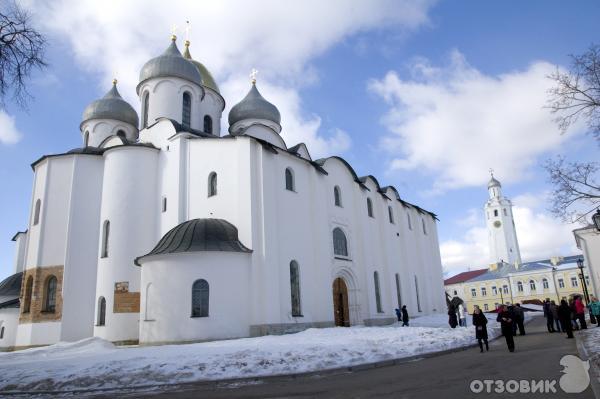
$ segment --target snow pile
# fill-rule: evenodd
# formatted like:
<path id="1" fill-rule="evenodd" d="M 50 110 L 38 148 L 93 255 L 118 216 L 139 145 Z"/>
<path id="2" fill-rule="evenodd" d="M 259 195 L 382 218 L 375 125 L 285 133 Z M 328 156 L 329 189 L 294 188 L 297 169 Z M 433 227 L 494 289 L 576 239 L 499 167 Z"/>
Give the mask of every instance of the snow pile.
<path id="1" fill-rule="evenodd" d="M 170 383 L 289 374 L 336 368 L 406 357 L 471 345 L 475 343 L 473 327 L 449 329 L 445 315 L 438 315 L 411 319 L 411 327 L 402 327 L 398 324 L 384 327 L 364 327 L 309 329 L 299 333 L 280 336 L 269 336 L 192 344 L 119 348 L 99 338 L 91 338 L 73 343 L 62 343 L 46 347 L 10 353 L 0 353 L 0 391 L 32 391 L 49 390 L 56 391 L 103 388 L 131 388 L 137 386 Z M 498 324 L 493 319 L 496 315 L 488 315 L 490 338 L 498 334 Z M 419 327 L 425 324 L 430 327 Z"/>
<path id="2" fill-rule="evenodd" d="M 580 330 L 577 335 L 577 339 L 582 341 L 587 357 L 590 361 L 592 367 L 596 369 L 596 373 L 600 372 L 600 328 L 596 328 L 588 319 L 588 329 L 584 330 Z M 586 360 L 585 358 L 582 360 Z"/>

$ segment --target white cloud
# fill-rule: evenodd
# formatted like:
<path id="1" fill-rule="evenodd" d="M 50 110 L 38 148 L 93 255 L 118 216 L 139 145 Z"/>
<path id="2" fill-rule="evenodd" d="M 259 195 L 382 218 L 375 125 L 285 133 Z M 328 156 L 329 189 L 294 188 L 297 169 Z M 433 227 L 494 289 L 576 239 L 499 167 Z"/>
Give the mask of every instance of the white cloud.
<path id="1" fill-rule="evenodd" d="M 5 144 L 13 144 L 19 141 L 22 135 L 19 131 L 16 126 L 15 118 L 12 116 L 1 110 L 0 111 L 0 143 Z"/>
<path id="2" fill-rule="evenodd" d="M 54 36 L 68 41 L 79 64 L 101 77 L 100 90 L 107 90 L 113 76 L 118 75 L 122 95 L 134 104 L 138 104 L 134 89 L 140 68 L 150 58 L 158 55 L 167 47 L 172 24 L 184 27 L 186 19 L 191 21 L 191 53 L 206 65 L 226 92 L 226 101 L 231 104 L 242 98 L 249 88 L 247 76 L 252 66 L 260 70 L 259 87 L 264 88 L 265 97 L 280 108 L 286 135 L 294 142 L 303 141 L 316 147 L 308 149 L 322 154 L 348 145 L 348 136 L 336 132 L 326 138 L 319 134 L 320 118 L 316 115 L 306 115 L 302 112 L 299 92 L 304 85 L 314 83 L 317 75 L 310 65 L 311 60 L 346 38 L 369 30 L 390 28 L 402 32 L 412 31 L 427 22 L 427 12 L 434 0 L 408 1 L 379 0 L 375 1 L 313 0 L 298 2 L 287 2 L 272 0 L 240 1 L 174 1 L 148 0 L 126 1 L 108 0 L 102 1 L 59 0 L 46 3 L 30 3 L 32 11 L 40 18 L 39 23 Z M 239 87 L 238 82 L 245 79 L 246 85 Z M 180 28 L 179 37 L 186 36 Z"/>
<path id="3" fill-rule="evenodd" d="M 392 153 L 391 168 L 409 170 L 420 168 L 435 176 L 434 192 L 470 186 L 480 186 L 489 180 L 488 168 L 493 168 L 505 183 L 515 182 L 528 177 L 530 166 L 536 163 L 536 157 L 560 146 L 563 141 L 572 135 L 561 135 L 548 110 L 544 108 L 550 83 L 546 76 L 556 68 L 544 61 L 534 62 L 524 70 L 510 72 L 496 76 L 488 76 L 469 65 L 461 53 L 453 51 L 450 56 L 450 63 L 445 67 L 434 67 L 424 58 L 415 59 L 410 66 L 411 79 L 403 81 L 395 71 L 390 71 L 382 79 L 370 81 L 369 89 L 383 98 L 389 106 L 383 122 L 390 132 L 383 140 L 382 146 Z"/>
<path id="4" fill-rule="evenodd" d="M 561 223 L 539 208 L 545 205 L 545 195 L 524 194 L 516 197 L 513 202 L 513 211 L 518 239 L 522 260 L 527 261 L 546 259 L 553 256 L 564 256 L 578 253 L 571 231 L 578 226 Z M 440 248 L 444 268 L 452 275 L 467 269 L 485 268 L 490 263 L 488 237 L 482 209 L 479 214 L 477 224 L 466 230 L 463 236 L 442 242 Z M 469 219 L 473 214 L 469 212 Z M 460 219 L 457 224 L 462 225 Z"/>

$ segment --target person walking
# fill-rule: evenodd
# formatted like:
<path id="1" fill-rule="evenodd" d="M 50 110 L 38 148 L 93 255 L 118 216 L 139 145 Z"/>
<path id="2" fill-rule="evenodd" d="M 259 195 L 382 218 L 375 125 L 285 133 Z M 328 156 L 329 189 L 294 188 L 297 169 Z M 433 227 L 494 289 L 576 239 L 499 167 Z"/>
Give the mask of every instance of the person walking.
<path id="1" fill-rule="evenodd" d="M 524 312 L 519 303 L 517 303 L 514 308 L 513 312 L 515 316 L 515 321 L 518 327 L 519 333 L 520 336 L 525 335 L 524 322 Z"/>
<path id="2" fill-rule="evenodd" d="M 514 304 L 511 304 L 507 306 L 507 310 L 510 316 L 510 317 L 513 321 L 511 325 L 512 329 L 513 336 L 516 336 L 517 328 L 516 318 L 514 312 Z"/>
<path id="3" fill-rule="evenodd" d="M 591 313 L 595 318 L 597 322 L 597 326 L 600 327 L 600 302 L 595 296 L 591 296 L 591 299 L 589 304 L 588 305 L 588 309 L 589 307 Z"/>
<path id="4" fill-rule="evenodd" d="M 551 300 L 549 309 L 555 324 L 556 329 L 553 329 L 553 331 L 561 333 L 561 325 L 558 313 L 558 307 L 555 302 L 556 301 L 552 301 Z"/>
<path id="5" fill-rule="evenodd" d="M 473 313 L 472 322 L 473 326 L 475 326 L 476 336 L 480 350 L 480 352 L 484 353 L 483 346 L 483 342 L 485 345 L 486 351 L 489 351 L 488 339 L 487 328 L 487 323 L 488 321 L 486 317 L 479 307 L 478 305 L 474 305 L 474 309 Z"/>
<path id="6" fill-rule="evenodd" d="M 575 311 L 575 317 L 579 322 L 581 330 L 582 329 L 587 329 L 587 326 L 585 318 L 585 305 L 583 304 L 582 297 L 578 295 L 575 299 L 574 303 Z"/>
<path id="7" fill-rule="evenodd" d="M 454 329 L 455 328 L 457 327 L 458 323 L 457 315 L 454 306 L 450 305 L 448 310 L 449 322 L 450 327 Z"/>
<path id="8" fill-rule="evenodd" d="M 571 315 L 570 316 L 571 320 L 572 330 L 578 330 L 579 326 L 576 319 L 576 313 L 575 302 L 573 297 L 572 297 L 568 299 L 568 305 L 571 311 Z"/>
<path id="9" fill-rule="evenodd" d="M 562 330 L 567 333 L 567 338 L 573 338 L 572 322 L 571 315 L 572 313 L 569 305 L 566 300 L 563 299 L 558 309 L 558 315 L 562 326 Z"/>
<path id="10" fill-rule="evenodd" d="M 555 332 L 554 325 L 554 319 L 553 315 L 551 311 L 551 303 L 549 298 L 548 298 L 544 301 L 543 306 L 543 310 L 544 316 L 546 319 L 546 323 L 548 332 L 551 333 Z"/>
<path id="11" fill-rule="evenodd" d="M 463 327 L 467 327 L 467 315 L 464 307 L 463 304 L 459 304 L 458 308 L 459 324 L 459 325 Z"/>
<path id="12" fill-rule="evenodd" d="M 497 321 L 501 323 L 501 331 L 503 336 L 505 337 L 508 349 L 510 352 L 514 352 L 515 348 L 513 334 L 513 326 L 514 322 L 513 317 L 513 313 L 509 312 L 507 306 L 501 305 L 498 312 Z"/>
<path id="13" fill-rule="evenodd" d="M 401 312 L 402 314 L 402 322 L 403 322 L 402 326 L 409 326 L 409 317 L 406 305 L 403 305 L 402 308 Z"/>

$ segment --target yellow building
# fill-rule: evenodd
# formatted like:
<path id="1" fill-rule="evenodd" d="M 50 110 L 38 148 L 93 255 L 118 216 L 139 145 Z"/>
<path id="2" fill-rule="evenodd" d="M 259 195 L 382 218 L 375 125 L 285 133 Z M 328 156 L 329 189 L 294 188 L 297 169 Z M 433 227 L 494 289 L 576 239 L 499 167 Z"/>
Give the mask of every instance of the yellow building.
<path id="1" fill-rule="evenodd" d="M 472 313 L 474 305 L 478 305 L 484 311 L 493 311 L 499 304 L 518 303 L 528 300 L 538 300 L 542 301 L 548 298 L 557 302 L 574 294 L 583 295 L 583 286 L 580 276 L 580 271 L 577 266 L 577 261 L 582 256 L 568 256 L 536 261 L 513 265 L 506 263 L 497 263 L 491 264 L 487 271 L 461 282 L 451 279 L 445 280 L 453 283 L 445 285 L 446 291 L 451 298 L 458 296 L 465 302 L 468 312 Z M 589 295 L 594 295 L 589 279 L 588 272 L 584 268 L 584 273 Z"/>

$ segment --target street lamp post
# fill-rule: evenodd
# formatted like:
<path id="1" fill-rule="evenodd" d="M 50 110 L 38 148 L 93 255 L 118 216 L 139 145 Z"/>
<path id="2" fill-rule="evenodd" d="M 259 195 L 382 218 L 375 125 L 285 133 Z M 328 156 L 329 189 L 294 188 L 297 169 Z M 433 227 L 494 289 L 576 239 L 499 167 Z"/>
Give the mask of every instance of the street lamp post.
<path id="1" fill-rule="evenodd" d="M 586 304 L 589 304 L 589 297 L 587 288 L 587 284 L 585 278 L 583 270 L 584 265 L 583 258 L 579 258 L 577 261 L 577 264 L 580 271 L 580 275 L 579 276 L 582 282 L 584 294 L 586 302 Z"/>
<path id="2" fill-rule="evenodd" d="M 557 299 L 557 304 L 560 304 L 560 297 L 558 291 L 558 287 L 556 283 L 556 279 L 555 276 L 557 269 L 556 267 L 552 267 L 552 272 L 553 284 L 554 286 Z"/>

